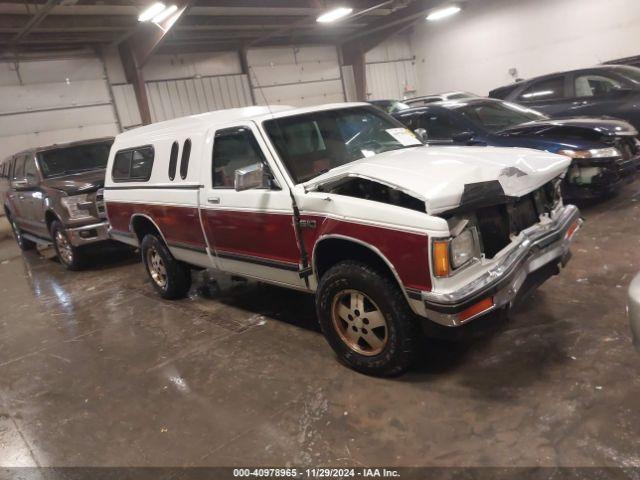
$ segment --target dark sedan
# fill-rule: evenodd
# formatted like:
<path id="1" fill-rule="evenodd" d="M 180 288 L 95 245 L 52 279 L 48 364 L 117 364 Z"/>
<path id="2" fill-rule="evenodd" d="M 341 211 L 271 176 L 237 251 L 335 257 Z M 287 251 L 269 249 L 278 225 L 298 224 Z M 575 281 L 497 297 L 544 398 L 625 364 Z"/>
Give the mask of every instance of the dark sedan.
<path id="1" fill-rule="evenodd" d="M 566 175 L 563 189 L 565 198 L 596 198 L 615 192 L 623 182 L 634 180 L 640 163 L 640 142 L 637 137 L 639 133 L 628 123 L 620 120 L 605 118 L 578 118 L 552 119 L 541 113 L 522 106 L 498 100 L 483 98 L 472 98 L 454 101 L 434 103 L 427 106 L 397 112 L 394 116 L 420 136 L 429 145 L 481 145 L 534 148 L 572 157 L 573 161 Z"/>
<path id="2" fill-rule="evenodd" d="M 626 120 L 640 130 L 640 68 L 623 65 L 603 65 L 595 67 L 542 76 L 495 89 L 489 93 L 489 97 L 515 102 L 535 109 L 556 118 L 581 115 L 597 116 L 606 115 Z"/>

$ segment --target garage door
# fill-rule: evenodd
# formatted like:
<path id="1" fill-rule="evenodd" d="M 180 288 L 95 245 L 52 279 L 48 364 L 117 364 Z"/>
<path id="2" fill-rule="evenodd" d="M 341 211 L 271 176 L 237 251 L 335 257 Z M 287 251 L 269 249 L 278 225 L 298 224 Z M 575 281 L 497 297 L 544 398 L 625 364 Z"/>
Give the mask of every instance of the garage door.
<path id="1" fill-rule="evenodd" d="M 119 130 L 104 73 L 102 62 L 95 56 L 77 56 L 73 58 L 62 58 L 14 62 L 0 61 L 0 104 L 0 159 L 25 148 L 106 136 L 116 135 Z"/>

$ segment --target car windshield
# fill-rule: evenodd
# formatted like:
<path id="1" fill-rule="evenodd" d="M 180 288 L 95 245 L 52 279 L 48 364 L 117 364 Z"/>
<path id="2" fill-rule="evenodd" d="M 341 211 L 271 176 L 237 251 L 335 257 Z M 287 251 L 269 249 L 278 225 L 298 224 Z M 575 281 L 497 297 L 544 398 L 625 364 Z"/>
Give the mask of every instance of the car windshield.
<path id="1" fill-rule="evenodd" d="M 265 121 L 263 126 L 295 183 L 302 183 L 339 166 L 384 152 L 404 148 L 423 145 L 416 137 L 399 122 L 372 107 L 357 107 L 322 111 Z"/>
<path id="2" fill-rule="evenodd" d="M 629 66 L 617 66 L 614 71 L 619 74 L 630 80 L 636 84 L 640 85 L 640 68 Z"/>
<path id="3" fill-rule="evenodd" d="M 42 171 L 45 178 L 49 178 L 59 176 L 106 168 L 109 153 L 112 141 L 80 145 L 44 151 L 39 154 L 39 160 Z"/>
<path id="4" fill-rule="evenodd" d="M 457 110 L 475 124 L 479 125 L 490 132 L 498 132 L 526 122 L 548 119 L 548 117 L 537 111 L 518 105 L 506 102 L 497 102 L 477 103 L 473 103 L 463 106 Z"/>

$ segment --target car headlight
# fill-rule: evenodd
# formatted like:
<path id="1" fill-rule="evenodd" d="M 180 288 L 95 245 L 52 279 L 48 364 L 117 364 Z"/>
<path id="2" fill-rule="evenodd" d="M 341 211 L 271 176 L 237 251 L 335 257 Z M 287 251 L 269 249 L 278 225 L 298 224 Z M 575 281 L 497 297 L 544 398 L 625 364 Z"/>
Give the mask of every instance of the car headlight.
<path id="1" fill-rule="evenodd" d="M 433 247 L 433 251 L 434 274 L 438 277 L 444 277 L 448 276 L 455 270 L 474 260 L 479 259 L 481 255 L 479 237 L 475 227 L 464 228 L 464 230 L 453 238 L 444 240 L 434 240 Z"/>
<path id="2" fill-rule="evenodd" d="M 75 195 L 61 198 L 61 203 L 67 210 L 69 214 L 69 218 L 72 220 L 79 220 L 93 217 L 90 212 L 90 208 L 92 204 L 88 199 L 88 194 L 82 194 L 80 195 Z"/>
<path id="3" fill-rule="evenodd" d="M 608 148 L 603 148 L 584 150 L 580 150 L 564 149 L 557 152 L 558 154 L 567 156 L 571 158 L 606 158 L 617 157 L 621 156 L 621 152 L 617 148 L 613 147 L 606 147 Z"/>

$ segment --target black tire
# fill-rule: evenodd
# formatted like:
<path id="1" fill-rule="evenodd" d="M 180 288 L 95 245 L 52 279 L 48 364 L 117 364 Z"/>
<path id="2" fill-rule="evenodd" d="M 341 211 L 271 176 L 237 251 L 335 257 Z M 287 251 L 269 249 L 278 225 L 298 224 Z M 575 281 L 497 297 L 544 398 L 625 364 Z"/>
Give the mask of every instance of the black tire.
<path id="1" fill-rule="evenodd" d="M 353 261 L 346 261 L 337 264 L 328 270 L 321 279 L 316 294 L 316 305 L 317 313 L 322 330 L 328 342 L 342 362 L 357 371 L 373 376 L 395 376 L 405 372 L 414 362 L 418 351 L 421 334 L 419 322 L 410 308 L 405 297 L 394 280 L 366 264 Z M 385 342 L 378 353 L 374 347 L 368 352 L 363 351 L 370 345 L 366 341 L 350 346 L 346 336 L 360 335 L 358 342 L 362 342 L 364 333 L 371 335 L 374 329 L 366 330 L 363 322 L 367 321 L 365 312 L 352 311 L 355 318 L 343 319 L 338 315 L 334 318 L 334 308 L 338 308 L 345 295 L 364 294 L 365 302 L 381 313 L 386 323 L 384 330 L 378 327 L 376 337 L 381 337 L 380 329 L 384 332 Z M 357 332 L 352 335 L 350 328 Z"/>
<path id="2" fill-rule="evenodd" d="M 172 255 L 162 240 L 155 235 L 151 234 L 146 234 L 140 246 L 142 261 L 153 286 L 162 298 L 171 300 L 182 298 L 186 296 L 191 286 L 191 271 L 188 266 L 176 260 Z M 155 262 L 159 260 L 165 271 L 165 275 L 158 277 L 157 266 L 153 266 L 152 256 L 157 255 Z"/>
<path id="3" fill-rule="evenodd" d="M 67 233 L 63 225 L 60 221 L 56 220 L 51 223 L 50 230 L 51 236 L 57 256 L 61 264 L 67 269 L 73 271 L 81 270 L 86 264 L 86 257 L 82 248 L 73 246 L 70 241 Z"/>
<path id="4" fill-rule="evenodd" d="M 24 237 L 22 232 L 17 225 L 13 219 L 8 215 L 8 219 L 11 225 L 12 230 L 17 244 L 21 251 L 27 251 L 32 250 L 36 248 L 36 243 L 32 241 L 25 238 Z"/>

